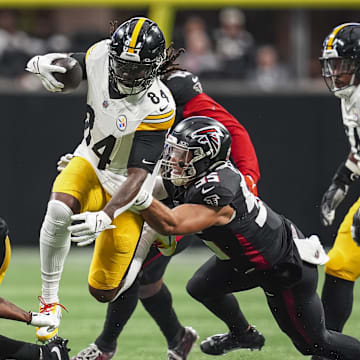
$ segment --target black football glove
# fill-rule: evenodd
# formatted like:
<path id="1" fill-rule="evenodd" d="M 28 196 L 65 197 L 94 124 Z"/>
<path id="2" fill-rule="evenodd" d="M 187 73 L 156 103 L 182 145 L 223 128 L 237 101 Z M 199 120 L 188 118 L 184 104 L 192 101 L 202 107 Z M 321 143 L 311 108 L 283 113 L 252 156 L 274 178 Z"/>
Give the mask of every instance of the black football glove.
<path id="1" fill-rule="evenodd" d="M 341 185 L 333 182 L 325 193 L 322 198 L 320 212 L 320 217 L 322 222 L 324 226 L 329 226 L 332 224 L 335 217 L 335 210 L 345 198 L 347 194 L 349 186 L 344 184 Z"/>
<path id="2" fill-rule="evenodd" d="M 333 178 L 330 186 L 323 196 L 321 203 L 320 212 L 320 217 L 323 225 L 328 226 L 332 224 L 335 217 L 335 211 L 336 209 L 344 199 L 348 193 L 349 185 L 359 177 L 351 171 L 343 162 L 336 172 Z"/>

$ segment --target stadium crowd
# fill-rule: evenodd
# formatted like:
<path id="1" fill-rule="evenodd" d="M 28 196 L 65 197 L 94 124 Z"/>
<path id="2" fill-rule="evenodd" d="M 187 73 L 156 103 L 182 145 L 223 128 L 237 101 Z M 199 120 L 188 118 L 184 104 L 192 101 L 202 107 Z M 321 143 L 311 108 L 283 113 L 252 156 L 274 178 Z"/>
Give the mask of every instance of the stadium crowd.
<path id="1" fill-rule="evenodd" d="M 284 87 L 306 78 L 319 80 L 318 45 L 330 25 L 322 28 L 316 20 L 320 14 L 312 12 L 308 13 L 315 35 L 308 39 L 309 58 L 303 57 L 302 71 L 296 70 L 298 60 L 294 51 L 294 35 L 290 30 L 295 28 L 291 25 L 292 17 L 297 16 L 295 11 L 266 11 L 242 10 L 238 8 L 225 8 L 220 10 L 186 11 L 177 11 L 173 33 L 173 40 L 176 48 L 184 47 L 186 51 L 180 61 L 180 65 L 202 77 L 203 80 L 211 79 L 220 80 L 240 80 L 263 91 L 270 91 Z M 36 91 L 41 89 L 29 74 L 25 74 L 23 70 L 28 59 L 37 54 L 56 52 L 86 51 L 89 46 L 109 35 L 109 22 L 114 19 L 124 20 L 132 16 L 135 11 L 112 9 L 64 9 L 44 10 L 2 9 L 0 13 L 0 76 L 5 89 L 11 86 L 18 90 Z M 352 19 L 350 13 L 338 12 L 339 24 L 347 17 Z M 332 19 L 329 14 L 329 18 L 333 25 L 337 20 Z"/>

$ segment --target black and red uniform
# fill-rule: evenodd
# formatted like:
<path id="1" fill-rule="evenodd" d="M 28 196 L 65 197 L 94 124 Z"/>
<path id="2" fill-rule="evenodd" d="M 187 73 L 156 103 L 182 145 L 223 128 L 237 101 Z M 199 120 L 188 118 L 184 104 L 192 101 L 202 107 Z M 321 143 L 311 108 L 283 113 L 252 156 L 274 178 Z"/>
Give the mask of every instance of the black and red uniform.
<path id="1" fill-rule="evenodd" d="M 316 292 L 318 275 L 316 266 L 302 261 L 292 237 L 295 235 L 300 239 L 304 237 L 292 222 L 276 213 L 248 190 L 243 176 L 229 161 L 187 187 L 177 187 L 169 181 L 164 182 L 170 198 L 176 205 L 190 203 L 218 207 L 229 205 L 235 209 L 235 216 L 227 225 L 213 226 L 203 230 L 199 236 L 211 249 L 216 254 L 198 269 L 188 283 L 187 288 L 189 294 L 204 305 L 231 329 L 241 320 L 237 318 L 237 304 L 227 301 L 227 297 L 234 292 L 260 287 L 264 290 L 270 309 L 279 326 L 290 338 L 298 350 L 305 355 L 319 355 L 331 359 L 354 360 L 360 358 L 360 342 L 353 338 L 336 332 L 326 330 L 323 310 L 321 301 Z"/>
<path id="2" fill-rule="evenodd" d="M 176 103 L 176 118 L 174 123 L 172 129 L 181 121 L 186 118 L 194 116 L 205 116 L 213 118 L 223 124 L 228 130 L 232 137 L 231 158 L 236 167 L 241 171 L 243 175 L 250 175 L 255 187 L 260 177 L 260 173 L 256 153 L 248 133 L 235 117 L 213 99 L 204 93 L 198 77 L 190 72 L 184 71 L 175 71 L 162 80 L 171 91 Z M 140 277 L 140 283 L 144 285 L 153 283 L 161 279 L 171 258 L 164 256 L 153 246 L 145 260 Z M 182 251 L 191 244 L 194 236 L 187 236 L 179 239 L 175 255 Z"/>

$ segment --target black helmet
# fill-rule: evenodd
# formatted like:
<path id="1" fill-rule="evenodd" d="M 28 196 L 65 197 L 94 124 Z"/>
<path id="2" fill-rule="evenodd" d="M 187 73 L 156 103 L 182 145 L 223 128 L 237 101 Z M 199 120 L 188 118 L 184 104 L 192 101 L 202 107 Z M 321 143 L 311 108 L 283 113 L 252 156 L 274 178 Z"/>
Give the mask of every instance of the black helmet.
<path id="1" fill-rule="evenodd" d="M 322 68 L 322 75 L 330 91 L 336 93 L 359 83 L 360 79 L 360 23 L 345 23 L 334 28 L 324 41 L 322 51 L 322 55 L 319 60 Z M 348 91 L 350 95 L 352 91 Z"/>
<path id="2" fill-rule="evenodd" d="M 186 185 L 188 182 L 203 176 L 208 172 L 229 159 L 231 146 L 231 137 L 227 129 L 219 122 L 209 117 L 201 116 L 194 116 L 183 120 L 176 126 L 166 140 L 165 148 L 162 163 L 162 177 L 171 181 L 178 186 Z"/>
<path id="3" fill-rule="evenodd" d="M 162 32 L 155 22 L 143 17 L 137 17 L 129 20 L 119 26 L 114 32 L 111 38 L 109 53 L 110 61 L 110 74 L 112 82 L 116 89 L 122 93 L 131 95 L 136 94 L 148 88 L 151 84 L 157 73 L 157 71 L 164 60 L 165 56 L 165 40 Z"/>

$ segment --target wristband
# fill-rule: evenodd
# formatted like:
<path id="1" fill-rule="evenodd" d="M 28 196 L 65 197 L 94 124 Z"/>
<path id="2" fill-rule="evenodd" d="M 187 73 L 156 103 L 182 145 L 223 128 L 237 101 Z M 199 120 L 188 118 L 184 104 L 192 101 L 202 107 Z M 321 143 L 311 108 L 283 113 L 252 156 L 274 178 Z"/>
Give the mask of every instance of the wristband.
<path id="1" fill-rule="evenodd" d="M 151 194 L 146 191 L 142 191 L 138 197 L 137 198 L 133 206 L 136 210 L 141 211 L 146 209 L 150 207 L 152 203 L 153 199 L 153 198 L 152 194 Z"/>
<path id="2" fill-rule="evenodd" d="M 31 311 L 27 312 L 30 314 L 30 318 L 28 322 L 25 323 L 28 325 L 30 325 L 32 320 L 32 312 Z"/>
<path id="3" fill-rule="evenodd" d="M 334 176 L 332 181 L 336 184 L 341 186 L 348 185 L 349 185 L 357 179 L 359 175 L 358 175 L 352 171 L 349 167 L 349 162 L 351 161 L 346 161 L 346 163 L 342 163 L 338 169 L 337 170 Z"/>

